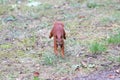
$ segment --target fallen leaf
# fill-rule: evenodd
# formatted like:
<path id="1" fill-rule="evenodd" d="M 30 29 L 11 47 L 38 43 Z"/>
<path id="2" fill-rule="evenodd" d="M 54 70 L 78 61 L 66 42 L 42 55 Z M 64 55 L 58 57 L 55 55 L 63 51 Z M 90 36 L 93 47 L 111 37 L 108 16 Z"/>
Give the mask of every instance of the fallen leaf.
<path id="1" fill-rule="evenodd" d="M 34 77 L 38 77 L 39 76 L 39 72 L 35 72 L 33 73 Z"/>
<path id="2" fill-rule="evenodd" d="M 115 70 L 116 73 L 119 74 L 120 74 L 120 69 Z"/>

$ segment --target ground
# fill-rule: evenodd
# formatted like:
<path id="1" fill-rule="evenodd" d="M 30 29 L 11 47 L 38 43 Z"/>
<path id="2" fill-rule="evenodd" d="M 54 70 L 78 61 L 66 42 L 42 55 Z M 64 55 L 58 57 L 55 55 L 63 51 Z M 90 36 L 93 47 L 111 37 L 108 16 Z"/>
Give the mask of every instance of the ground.
<path id="1" fill-rule="evenodd" d="M 33 72 L 40 72 L 39 79 L 42 80 L 120 80 L 120 36 L 119 38 L 120 32 L 120 0 L 11 0 L 13 1 L 7 0 L 0 0 L 0 65 L 0 80 L 34 80 Z M 49 39 L 49 34 L 55 20 L 59 20 L 64 23 L 67 38 L 65 41 L 65 58 L 63 59 L 61 55 L 55 56 L 53 50 L 53 39 Z M 92 47 L 90 46 L 97 42 L 98 49 Z M 99 43 L 102 44 L 99 47 Z M 113 36 L 113 39 L 110 37 Z"/>

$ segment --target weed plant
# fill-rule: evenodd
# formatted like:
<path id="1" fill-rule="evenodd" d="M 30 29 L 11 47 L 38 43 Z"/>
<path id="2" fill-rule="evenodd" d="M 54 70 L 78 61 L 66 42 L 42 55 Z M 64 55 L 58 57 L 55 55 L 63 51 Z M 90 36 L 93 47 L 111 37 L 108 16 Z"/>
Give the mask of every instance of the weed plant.
<path id="1" fill-rule="evenodd" d="M 92 53 L 96 54 L 101 53 L 105 51 L 107 50 L 105 49 L 107 49 L 105 45 L 102 44 L 97 42 L 93 42 L 90 46 L 89 48 Z"/>

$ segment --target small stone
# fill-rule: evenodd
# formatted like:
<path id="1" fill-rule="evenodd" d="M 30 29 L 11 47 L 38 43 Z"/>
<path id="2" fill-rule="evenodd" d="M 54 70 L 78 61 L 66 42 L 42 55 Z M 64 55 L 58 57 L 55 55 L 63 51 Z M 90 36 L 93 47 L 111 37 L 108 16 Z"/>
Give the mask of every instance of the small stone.
<path id="1" fill-rule="evenodd" d="M 120 74 L 120 69 L 115 70 L 116 73 L 119 74 Z"/>

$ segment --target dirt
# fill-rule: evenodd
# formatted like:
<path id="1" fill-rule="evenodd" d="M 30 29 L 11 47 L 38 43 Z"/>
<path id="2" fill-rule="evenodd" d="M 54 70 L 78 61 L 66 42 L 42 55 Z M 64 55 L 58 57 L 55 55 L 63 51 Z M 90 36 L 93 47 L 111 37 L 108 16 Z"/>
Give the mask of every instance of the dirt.
<path id="1" fill-rule="evenodd" d="M 120 44 L 106 44 L 106 39 L 107 39 L 112 35 L 117 34 L 120 30 L 120 11 L 119 0 L 109 0 L 111 1 L 106 0 L 100 1 L 102 0 L 95 0 L 95 2 L 92 6 L 93 8 L 88 7 L 87 4 L 90 3 L 89 0 L 61 0 L 57 1 L 49 0 L 28 0 L 24 1 L 20 0 L 0 0 L 0 80 L 33 80 L 34 78 L 33 73 L 36 72 L 40 73 L 39 78 L 41 80 L 120 80 Z M 49 33 L 52 27 L 55 20 L 62 20 L 65 25 L 65 29 L 67 34 L 67 38 L 65 41 L 65 59 L 61 58 L 61 55 L 55 56 L 53 50 L 53 40 L 48 38 L 49 37 Z M 89 48 L 91 43 L 95 41 L 102 43 L 105 43 L 107 50 L 103 52 L 100 52 L 97 54 L 92 53 Z M 94 0 L 90 0 L 93 1 L 94 3 Z M 94 7 L 95 4 L 95 9 Z"/>
<path id="2" fill-rule="evenodd" d="M 95 72 L 90 74 L 86 76 L 83 76 L 79 75 L 71 80 L 119 80 L 120 78 L 120 73 L 119 73 L 115 71 L 120 70 L 120 65 L 119 65 L 117 66 L 113 69 L 105 70 Z"/>

